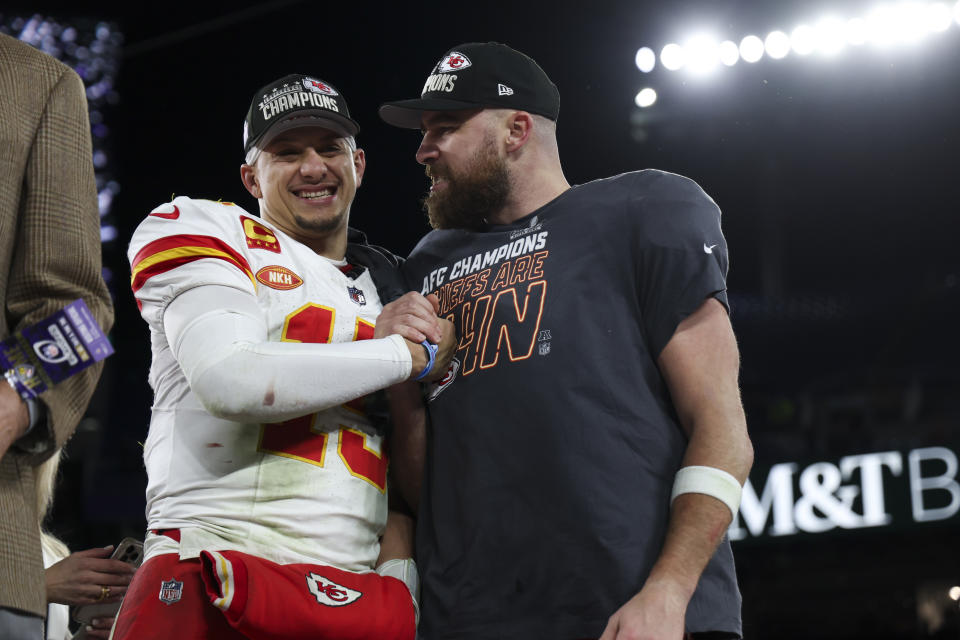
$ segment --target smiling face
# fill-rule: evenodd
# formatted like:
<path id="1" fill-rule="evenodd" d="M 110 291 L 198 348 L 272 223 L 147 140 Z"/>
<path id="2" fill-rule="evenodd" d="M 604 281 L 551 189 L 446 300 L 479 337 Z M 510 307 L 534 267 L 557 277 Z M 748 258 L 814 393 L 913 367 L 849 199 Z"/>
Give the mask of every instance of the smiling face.
<path id="1" fill-rule="evenodd" d="M 295 239 L 315 249 L 328 244 L 331 237 L 338 233 L 343 233 L 344 242 L 350 209 L 365 168 L 365 158 L 362 150 L 354 149 L 348 140 L 329 130 L 313 126 L 299 128 L 282 133 L 268 143 L 253 165 L 244 165 L 241 169 L 241 177 L 249 192 L 260 201 L 262 217 Z"/>
<path id="2" fill-rule="evenodd" d="M 417 160 L 426 166 L 426 172 L 432 182 L 430 192 L 423 202 L 431 225 L 438 229 L 464 228 L 477 229 L 495 217 L 503 208 L 510 194 L 510 180 L 506 162 L 497 143 L 494 125 L 483 111 L 424 112 L 422 124 L 424 136 L 417 154 Z"/>

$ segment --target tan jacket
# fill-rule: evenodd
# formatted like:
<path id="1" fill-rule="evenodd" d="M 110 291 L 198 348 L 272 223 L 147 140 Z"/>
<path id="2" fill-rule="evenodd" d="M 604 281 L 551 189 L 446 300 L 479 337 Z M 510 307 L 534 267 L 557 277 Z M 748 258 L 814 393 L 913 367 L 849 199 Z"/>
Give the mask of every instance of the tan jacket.
<path id="1" fill-rule="evenodd" d="M 98 209 L 85 90 L 79 76 L 67 66 L 10 37 L 0 34 L 0 298 L 4 307 L 0 317 L 0 340 L 23 326 L 36 322 L 78 298 L 83 298 L 106 331 L 112 323 L 113 311 L 101 273 L 101 252 Z M 34 468 L 66 442 L 83 414 L 102 368 L 96 366 L 62 382 L 41 396 L 47 417 L 0 459 L 0 606 L 15 608 L 44 616 L 46 602 L 42 559 L 35 503 Z"/>

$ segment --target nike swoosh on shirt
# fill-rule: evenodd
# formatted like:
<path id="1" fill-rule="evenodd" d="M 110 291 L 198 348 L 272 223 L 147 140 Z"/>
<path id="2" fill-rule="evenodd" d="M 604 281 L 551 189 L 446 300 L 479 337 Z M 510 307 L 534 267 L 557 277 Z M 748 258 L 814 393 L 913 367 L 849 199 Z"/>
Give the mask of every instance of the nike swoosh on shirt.
<path id="1" fill-rule="evenodd" d="M 180 214 L 178 207 L 174 204 L 174 210 L 171 212 L 153 212 L 148 215 L 152 216 L 167 219 L 177 219 Z"/>
<path id="2" fill-rule="evenodd" d="M 703 249 L 706 254 L 712 254 L 713 252 L 713 248 L 717 246 L 716 244 L 708 246 L 705 242 L 703 245 Z"/>

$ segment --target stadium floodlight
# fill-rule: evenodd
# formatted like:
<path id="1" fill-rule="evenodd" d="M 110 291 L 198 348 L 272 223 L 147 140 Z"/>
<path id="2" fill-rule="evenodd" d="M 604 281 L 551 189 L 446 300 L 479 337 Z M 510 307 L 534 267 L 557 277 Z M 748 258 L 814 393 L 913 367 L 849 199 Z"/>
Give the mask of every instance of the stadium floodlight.
<path id="1" fill-rule="evenodd" d="M 926 7 L 924 16 L 927 30 L 932 33 L 938 33 L 946 31 L 951 26 L 952 18 L 949 7 L 944 2 L 936 2 Z"/>
<path id="2" fill-rule="evenodd" d="M 657 101 L 657 95 L 655 90 L 649 87 L 641 90 L 635 97 L 635 104 L 641 108 L 646 108 L 651 106 Z"/>
<path id="3" fill-rule="evenodd" d="M 898 26 L 896 13 L 892 6 L 881 6 L 870 12 L 867 17 L 867 24 L 868 40 L 872 43 L 878 45 L 886 45 L 890 44 L 896 40 Z"/>
<path id="4" fill-rule="evenodd" d="M 897 5 L 896 12 L 900 26 L 899 31 L 899 40 L 910 43 L 917 42 L 927 35 L 929 30 L 927 18 L 928 12 L 928 6 L 917 2 L 907 2 Z"/>
<path id="5" fill-rule="evenodd" d="M 685 69 L 691 73 L 702 75 L 714 70 L 721 65 L 732 67 L 740 61 L 754 63 L 766 56 L 773 60 L 780 60 L 793 53 L 803 57 L 815 53 L 824 58 L 835 56 L 848 47 L 869 44 L 875 46 L 910 45 L 930 36 L 948 31 L 954 21 L 960 25 L 960 0 L 879 0 L 882 2 L 860 16 L 845 16 L 829 15 L 813 22 L 801 23 L 791 31 L 774 29 L 763 39 L 755 35 L 748 35 L 740 40 L 723 40 L 702 34 L 664 46 L 659 53 L 659 64 L 671 72 Z M 648 47 L 643 47 L 636 51 L 635 63 L 642 72 L 649 73 L 657 67 L 658 57 L 654 50 Z"/>
<path id="6" fill-rule="evenodd" d="M 776 30 L 768 34 L 764 42 L 764 48 L 767 55 L 774 59 L 782 59 L 789 53 L 791 46 L 790 39 L 788 35 L 782 31 Z"/>
<path id="7" fill-rule="evenodd" d="M 764 43 L 757 35 L 749 35 L 742 39 L 739 48 L 740 55 L 743 60 L 749 63 L 754 63 L 758 61 L 762 58 L 764 51 Z"/>
<path id="8" fill-rule="evenodd" d="M 686 66 L 689 71 L 696 74 L 703 74 L 708 73 L 716 68 L 719 63 L 719 46 L 716 40 L 709 35 L 699 34 L 686 41 L 684 48 L 686 55 Z"/>
<path id="9" fill-rule="evenodd" d="M 664 67 L 672 71 L 682 69 L 685 63 L 685 51 L 679 44 L 671 43 L 665 46 L 661 51 L 660 60 Z"/>
<path id="10" fill-rule="evenodd" d="M 656 55 L 653 50 L 648 47 L 642 47 L 636 52 L 635 61 L 636 65 L 641 72 L 648 73 L 654 69 L 656 62 Z"/>
<path id="11" fill-rule="evenodd" d="M 868 28 L 867 21 L 863 18 L 858 17 L 847 20 L 846 27 L 846 39 L 849 44 L 857 46 L 864 44 L 868 38 Z"/>
<path id="12" fill-rule="evenodd" d="M 816 27 L 817 35 L 816 39 L 817 45 L 817 49 L 821 54 L 828 55 L 834 55 L 838 53 L 846 46 L 847 36 L 844 22 L 837 18 L 829 17 L 820 21 Z"/>
<path id="13" fill-rule="evenodd" d="M 813 52 L 817 44 L 817 35 L 813 28 L 805 24 L 801 24 L 792 31 L 790 37 L 792 50 L 799 55 L 804 56 Z"/>
<path id="14" fill-rule="evenodd" d="M 740 58 L 739 47 L 734 41 L 726 40 L 719 45 L 719 55 L 721 63 L 728 67 L 735 65 Z"/>

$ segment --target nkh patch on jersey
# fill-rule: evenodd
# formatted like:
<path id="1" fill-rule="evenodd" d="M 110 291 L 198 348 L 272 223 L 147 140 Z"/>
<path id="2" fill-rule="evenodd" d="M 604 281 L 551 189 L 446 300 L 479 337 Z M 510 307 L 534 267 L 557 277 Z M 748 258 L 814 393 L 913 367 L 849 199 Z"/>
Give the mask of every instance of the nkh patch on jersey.
<path id="1" fill-rule="evenodd" d="M 309 590 L 316 598 L 318 603 L 328 606 L 342 606 L 350 604 L 354 602 L 362 596 L 361 592 L 338 584 L 316 573 L 312 572 L 306 576 L 306 580 Z"/>
<path id="2" fill-rule="evenodd" d="M 302 285 L 304 281 L 301 277 L 291 270 L 283 266 L 277 265 L 271 265 L 261 268 L 256 274 L 256 280 L 268 287 L 280 290 L 292 290 Z"/>
<path id="3" fill-rule="evenodd" d="M 172 579 L 168 581 L 162 581 L 159 596 L 160 601 L 168 605 L 171 605 L 181 600 L 184 582 Z"/>

